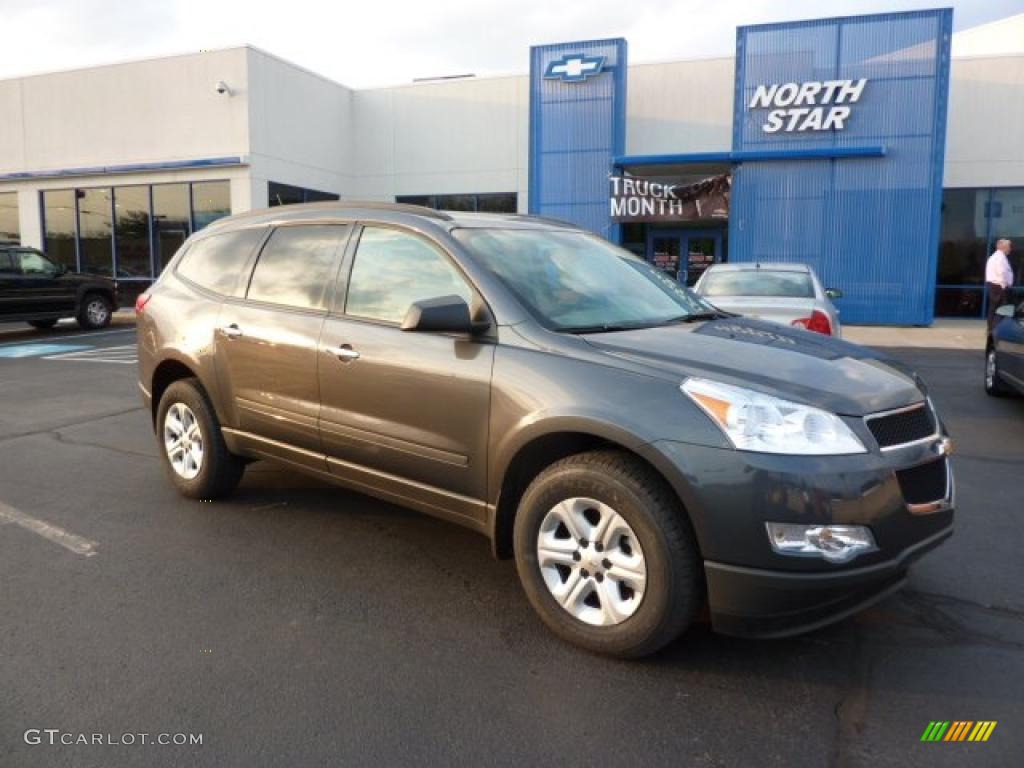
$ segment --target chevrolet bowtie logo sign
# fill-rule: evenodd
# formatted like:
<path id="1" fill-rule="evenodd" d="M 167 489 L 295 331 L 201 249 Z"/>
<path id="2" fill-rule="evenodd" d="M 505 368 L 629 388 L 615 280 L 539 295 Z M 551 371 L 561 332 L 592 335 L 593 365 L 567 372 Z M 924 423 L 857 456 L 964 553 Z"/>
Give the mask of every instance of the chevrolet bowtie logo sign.
<path id="1" fill-rule="evenodd" d="M 581 54 L 567 54 L 559 60 L 549 63 L 544 75 L 544 79 L 559 79 L 565 82 L 581 82 L 592 76 L 600 74 L 603 70 L 606 56 L 585 56 Z"/>

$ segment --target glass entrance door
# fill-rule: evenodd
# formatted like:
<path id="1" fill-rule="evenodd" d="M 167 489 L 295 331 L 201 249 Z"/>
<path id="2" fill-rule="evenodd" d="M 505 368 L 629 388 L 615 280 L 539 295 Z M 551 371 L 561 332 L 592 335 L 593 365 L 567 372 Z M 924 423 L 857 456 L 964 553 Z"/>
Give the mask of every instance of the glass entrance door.
<path id="1" fill-rule="evenodd" d="M 707 267 L 722 260 L 722 236 L 719 230 L 653 229 L 648 231 L 647 246 L 647 259 L 655 266 L 664 271 L 680 283 L 689 286 L 694 285 Z"/>

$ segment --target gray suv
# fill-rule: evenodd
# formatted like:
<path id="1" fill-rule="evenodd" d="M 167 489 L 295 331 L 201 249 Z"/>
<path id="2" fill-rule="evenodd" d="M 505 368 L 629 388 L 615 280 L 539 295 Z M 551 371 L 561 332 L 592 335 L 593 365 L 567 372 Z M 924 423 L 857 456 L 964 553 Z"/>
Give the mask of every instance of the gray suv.
<path id="1" fill-rule="evenodd" d="M 811 332 L 724 314 L 638 258 L 572 225 L 527 216 L 449 213 L 402 205 L 322 203 L 260 211 L 220 220 L 189 239 L 156 283 L 138 301 L 140 389 L 151 412 L 167 474 L 185 497 L 209 499 L 231 493 L 251 459 L 269 459 L 362 492 L 467 526 L 489 537 L 496 557 L 514 557 L 526 595 L 545 623 L 561 637 L 590 650 L 629 658 L 651 653 L 678 637 L 706 606 L 715 630 L 740 636 L 779 636 L 813 629 L 859 610 L 904 583 L 910 562 L 952 534 L 954 494 L 947 436 L 917 375 L 875 352 Z"/>

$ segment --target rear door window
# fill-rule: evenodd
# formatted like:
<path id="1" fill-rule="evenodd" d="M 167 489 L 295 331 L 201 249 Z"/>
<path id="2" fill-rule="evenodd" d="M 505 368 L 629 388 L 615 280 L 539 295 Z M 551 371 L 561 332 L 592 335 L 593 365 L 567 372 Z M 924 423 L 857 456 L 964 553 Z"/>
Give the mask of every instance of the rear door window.
<path id="1" fill-rule="evenodd" d="M 265 302 L 303 309 L 325 310 L 328 302 L 327 289 L 333 278 L 336 255 L 347 239 L 349 227 L 338 225 L 313 225 L 277 228 L 262 250 L 253 272 L 247 295 L 248 300 Z"/>
<path id="2" fill-rule="evenodd" d="M 266 233 L 262 227 L 235 231 L 206 237 L 191 244 L 176 268 L 177 273 L 197 285 L 219 294 L 231 296 L 237 295 L 239 283 L 243 289 L 246 282 L 239 279 L 253 251 Z"/>
<path id="3" fill-rule="evenodd" d="M 701 293 L 707 297 L 738 296 L 792 298 L 814 298 L 815 294 L 810 274 L 805 272 L 756 269 L 758 270 L 728 270 L 710 271 L 706 276 L 701 286 Z"/>

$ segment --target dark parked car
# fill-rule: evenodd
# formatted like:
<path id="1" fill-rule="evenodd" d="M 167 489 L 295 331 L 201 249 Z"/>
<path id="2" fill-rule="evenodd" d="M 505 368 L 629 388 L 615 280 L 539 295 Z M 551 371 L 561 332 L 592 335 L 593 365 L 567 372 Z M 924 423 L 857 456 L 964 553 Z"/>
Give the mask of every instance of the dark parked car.
<path id="1" fill-rule="evenodd" d="M 497 556 L 514 556 L 527 597 L 549 627 L 565 639 L 592 650 L 624 657 L 651 653 L 681 634 L 707 604 L 713 627 L 728 634 L 777 636 L 808 630 L 849 615 L 903 584 L 910 562 L 952 534 L 954 496 L 946 436 L 919 377 L 878 353 L 803 330 L 723 314 L 640 259 L 571 225 L 523 216 L 437 212 L 409 206 L 329 203 L 291 206 L 223 219 L 190 238 L 138 305 L 140 387 L 154 424 L 166 473 L 184 496 L 209 499 L 231 492 L 251 459 L 271 459 L 314 475 L 469 527 L 488 536 Z"/>
<path id="2" fill-rule="evenodd" d="M 82 328 L 98 329 L 108 326 L 118 303 L 117 283 L 104 277 L 69 272 L 67 268 L 50 260 L 38 250 L 17 245 L 0 244 L 0 322 L 26 322 L 38 329 L 51 329 L 61 318 L 74 317 Z"/>
<path id="3" fill-rule="evenodd" d="M 996 313 L 1002 318 L 990 334 L 986 348 L 985 388 L 987 393 L 994 396 L 999 396 L 1016 393 L 1024 395 L 1024 301 L 1017 305 L 1005 305 L 998 308 Z"/>

